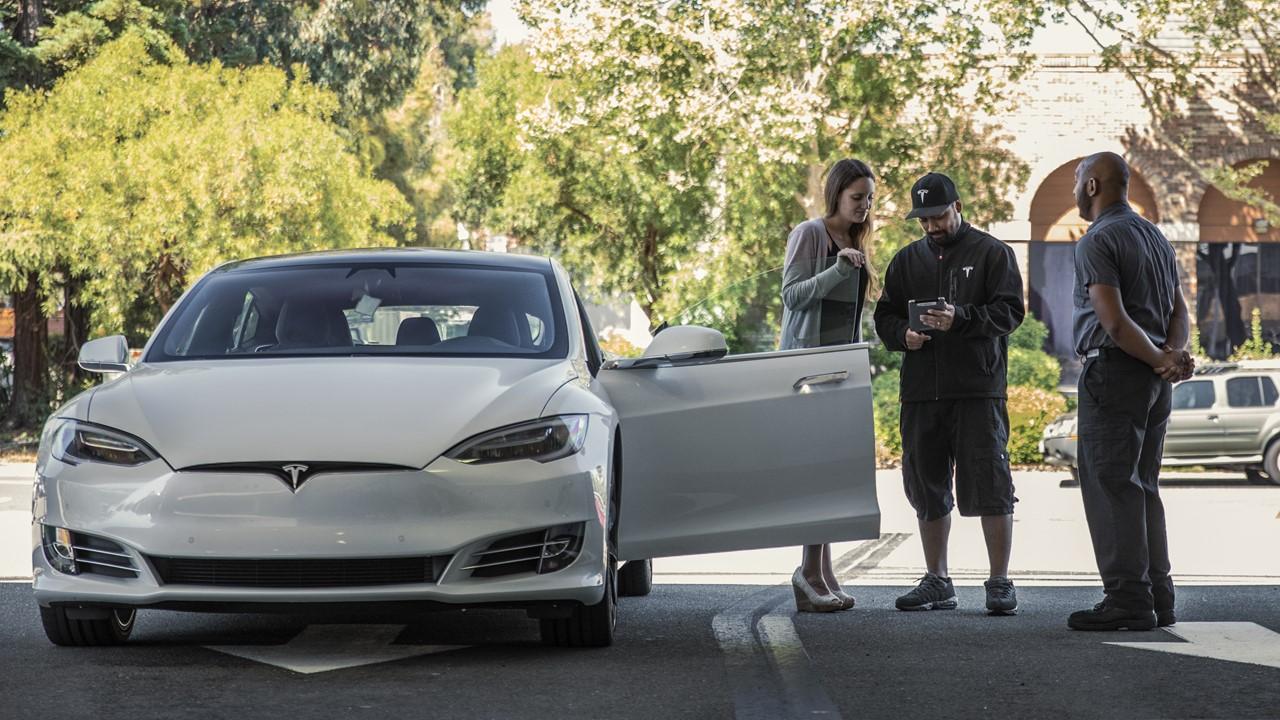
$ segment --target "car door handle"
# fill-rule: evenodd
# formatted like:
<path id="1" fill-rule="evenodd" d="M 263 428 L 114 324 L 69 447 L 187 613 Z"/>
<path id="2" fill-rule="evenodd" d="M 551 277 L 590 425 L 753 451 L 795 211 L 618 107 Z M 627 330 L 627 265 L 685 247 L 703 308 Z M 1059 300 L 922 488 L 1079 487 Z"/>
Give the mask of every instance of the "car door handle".
<path id="1" fill-rule="evenodd" d="M 849 375 L 848 371 L 840 371 L 820 374 L 803 377 L 797 380 L 793 385 L 793 389 L 799 391 L 806 387 L 811 387 L 817 385 L 842 383 L 847 380 Z"/>
<path id="2" fill-rule="evenodd" d="M 1220 420 L 1220 416 L 1216 414 L 1211 414 L 1207 416 L 1207 419 L 1212 421 L 1215 422 L 1219 422 Z"/>

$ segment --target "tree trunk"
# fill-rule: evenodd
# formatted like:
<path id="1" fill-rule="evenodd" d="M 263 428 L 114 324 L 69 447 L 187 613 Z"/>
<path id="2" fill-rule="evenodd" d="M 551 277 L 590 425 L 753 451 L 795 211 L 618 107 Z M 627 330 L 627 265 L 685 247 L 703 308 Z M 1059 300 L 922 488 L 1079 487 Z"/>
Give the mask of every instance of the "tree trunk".
<path id="1" fill-rule="evenodd" d="M 38 30 L 43 21 L 43 0 L 20 0 L 17 21 L 15 27 L 14 37 L 22 46 L 31 47 L 36 44 Z"/>
<path id="2" fill-rule="evenodd" d="M 184 272 L 174 262 L 172 255 L 168 253 L 167 248 L 156 262 L 154 273 L 155 282 L 154 289 L 154 295 L 162 317 L 176 301 L 181 292 L 184 279 Z"/>
<path id="3" fill-rule="evenodd" d="M 13 295 L 15 316 L 13 393 L 5 425 L 12 427 L 33 427 L 42 421 L 47 409 L 43 405 L 47 395 L 47 348 L 48 332 L 47 319 L 44 314 L 37 273 L 27 274 L 25 285 Z"/>
<path id="4" fill-rule="evenodd" d="M 90 314 L 89 310 L 82 302 L 80 296 L 84 283 L 82 278 L 75 277 L 64 271 L 65 282 L 64 289 L 64 336 L 65 340 L 63 356 L 60 360 L 65 376 L 72 385 L 76 385 L 88 375 L 78 364 L 78 357 L 81 346 L 88 341 Z"/>

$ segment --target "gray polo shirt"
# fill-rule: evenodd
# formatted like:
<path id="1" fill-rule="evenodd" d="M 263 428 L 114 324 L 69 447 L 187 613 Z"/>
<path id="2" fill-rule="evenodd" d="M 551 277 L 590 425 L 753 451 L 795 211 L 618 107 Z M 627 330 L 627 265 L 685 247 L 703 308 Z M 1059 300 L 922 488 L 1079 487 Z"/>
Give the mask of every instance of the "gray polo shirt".
<path id="1" fill-rule="evenodd" d="M 1175 256 L 1171 244 L 1156 227 L 1122 202 L 1109 206 L 1095 220 L 1075 248 L 1075 273 L 1073 331 L 1076 353 L 1082 356 L 1094 348 L 1116 347 L 1115 343 L 1101 326 L 1089 298 L 1088 286 L 1096 283 L 1120 289 L 1123 306 L 1130 317 L 1157 347 L 1165 343 L 1178 281 Z"/>

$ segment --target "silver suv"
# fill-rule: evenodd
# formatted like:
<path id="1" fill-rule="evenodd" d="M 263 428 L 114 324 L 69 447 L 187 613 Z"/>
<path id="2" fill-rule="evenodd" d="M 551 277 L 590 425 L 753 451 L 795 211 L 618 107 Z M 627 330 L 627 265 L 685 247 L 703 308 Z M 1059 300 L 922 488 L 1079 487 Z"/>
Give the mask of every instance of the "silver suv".
<path id="1" fill-rule="evenodd" d="M 1197 369 L 1193 378 L 1177 384 L 1173 389 L 1172 408 L 1162 459 L 1163 466 L 1199 466 L 1243 471 L 1253 483 L 1280 485 L 1280 359 L 1209 365 Z M 1077 418 L 1074 412 L 1058 417 L 1045 428 L 1041 448 L 1046 463 L 1068 467 L 1076 477 Z"/>

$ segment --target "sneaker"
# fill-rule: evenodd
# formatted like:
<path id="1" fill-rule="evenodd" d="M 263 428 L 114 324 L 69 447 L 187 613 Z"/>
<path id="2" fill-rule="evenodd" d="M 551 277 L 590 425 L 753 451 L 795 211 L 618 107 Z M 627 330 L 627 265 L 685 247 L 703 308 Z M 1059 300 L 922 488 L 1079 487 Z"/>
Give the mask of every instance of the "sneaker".
<path id="1" fill-rule="evenodd" d="M 1091 610 L 1083 610 L 1071 614 L 1067 623 L 1069 628 L 1082 631 L 1131 630 L 1153 630 L 1157 625 L 1157 619 L 1154 611 L 1134 611 L 1118 607 L 1105 600 L 1095 605 Z"/>
<path id="2" fill-rule="evenodd" d="M 988 579 L 984 584 L 986 592 L 986 607 L 990 615 L 1015 615 L 1018 607 L 1015 589 L 1012 581 L 1005 577 Z"/>
<path id="3" fill-rule="evenodd" d="M 1157 627 L 1165 627 L 1174 625 L 1177 622 L 1175 612 L 1173 608 L 1161 610 L 1156 611 Z"/>
<path id="4" fill-rule="evenodd" d="M 953 584 L 950 578 L 943 578 L 931 573 L 927 573 L 913 590 L 898 598 L 895 604 L 898 609 L 905 611 L 939 609 L 954 609 L 958 606 Z"/>

